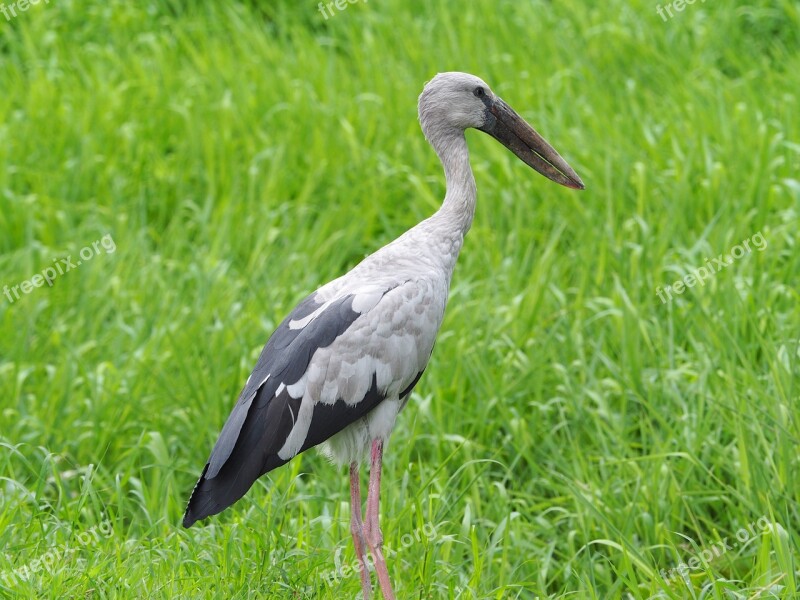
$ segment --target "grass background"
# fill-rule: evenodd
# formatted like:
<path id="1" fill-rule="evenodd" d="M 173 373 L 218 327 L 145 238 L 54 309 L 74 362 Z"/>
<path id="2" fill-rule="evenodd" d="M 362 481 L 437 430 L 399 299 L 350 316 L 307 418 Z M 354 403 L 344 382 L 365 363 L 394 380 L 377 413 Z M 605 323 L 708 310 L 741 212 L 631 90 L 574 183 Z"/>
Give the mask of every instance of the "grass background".
<path id="1" fill-rule="evenodd" d="M 0 23 L 0 285 L 14 286 L 109 234 L 117 246 L 12 303 L 0 295 L 0 596 L 14 598 L 354 598 L 361 592 L 357 575 L 330 577 L 336 564 L 352 564 L 346 475 L 312 451 L 259 481 L 243 500 L 202 527 L 180 528 L 183 506 L 228 412 L 270 332 L 296 301 L 436 210 L 444 193 L 442 172 L 416 123 L 416 98 L 424 83 L 440 70 L 477 73 L 549 139 L 581 175 L 588 189 L 579 194 L 551 185 L 482 133 L 468 133 L 479 193 L 477 214 L 454 277 L 450 304 L 433 359 L 393 436 L 385 465 L 382 523 L 398 598 L 795 598 L 800 580 L 799 388 L 800 4 L 793 0 L 699 1 L 663 21 L 653 1 L 369 0 L 323 18 L 314 2 L 52 0 Z M 664 305 L 655 292 L 760 231 L 768 245 Z M 696 556 L 704 558 L 685 583 L 667 572 Z M 709 551 L 726 538 L 733 547 L 713 557 Z"/>

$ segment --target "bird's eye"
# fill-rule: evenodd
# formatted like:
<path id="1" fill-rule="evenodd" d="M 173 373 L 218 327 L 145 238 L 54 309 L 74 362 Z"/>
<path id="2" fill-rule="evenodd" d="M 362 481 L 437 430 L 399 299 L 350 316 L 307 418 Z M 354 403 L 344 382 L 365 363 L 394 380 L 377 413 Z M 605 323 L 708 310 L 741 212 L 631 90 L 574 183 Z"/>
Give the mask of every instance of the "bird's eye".
<path id="1" fill-rule="evenodd" d="M 480 98 L 480 97 L 484 97 L 486 92 L 485 91 L 483 87 L 479 86 L 474 89 L 474 95 Z"/>

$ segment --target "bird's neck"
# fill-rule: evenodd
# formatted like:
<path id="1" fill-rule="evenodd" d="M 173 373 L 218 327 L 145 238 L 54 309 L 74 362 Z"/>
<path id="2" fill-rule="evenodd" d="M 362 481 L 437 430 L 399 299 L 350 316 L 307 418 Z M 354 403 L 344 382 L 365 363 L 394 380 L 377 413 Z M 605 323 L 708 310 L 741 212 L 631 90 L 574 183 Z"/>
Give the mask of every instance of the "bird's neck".
<path id="1" fill-rule="evenodd" d="M 390 257 L 394 262 L 392 266 L 397 269 L 397 256 L 413 256 L 415 268 L 419 261 L 427 262 L 432 268 L 440 269 L 446 278 L 448 285 L 463 243 L 464 237 L 470 228 L 474 216 L 476 196 L 476 187 L 469 161 L 469 155 L 463 131 L 453 131 L 444 135 L 438 132 L 431 136 L 426 133 L 443 165 L 446 178 L 446 194 L 441 207 L 435 214 L 421 222 L 396 240 L 383 248 L 369 259 L 371 264 L 385 260 L 384 256 Z"/>
<path id="2" fill-rule="evenodd" d="M 463 240 L 463 236 L 469 231 L 474 217 L 476 198 L 476 186 L 469 160 L 469 154 L 465 137 L 463 131 L 454 131 L 449 135 L 443 136 L 434 142 L 434 147 L 443 165 L 446 179 L 446 193 L 442 206 L 432 219 L 440 227 L 445 231 Z"/>

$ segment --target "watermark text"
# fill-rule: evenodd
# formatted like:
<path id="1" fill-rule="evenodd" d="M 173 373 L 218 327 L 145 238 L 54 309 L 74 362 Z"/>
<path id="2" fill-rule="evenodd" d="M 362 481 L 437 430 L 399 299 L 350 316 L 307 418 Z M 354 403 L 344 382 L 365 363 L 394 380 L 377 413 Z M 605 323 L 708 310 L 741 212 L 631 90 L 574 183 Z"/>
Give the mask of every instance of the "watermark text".
<path id="1" fill-rule="evenodd" d="M 705 259 L 705 265 L 694 269 L 682 278 L 667 286 L 663 290 L 660 286 L 656 288 L 656 293 L 663 305 L 673 298 L 672 294 L 680 295 L 687 289 L 697 285 L 704 286 L 707 279 L 746 255 L 752 252 L 751 243 L 760 252 L 767 248 L 767 242 L 762 233 L 758 232 L 750 238 L 745 240 L 731 248 L 729 254 L 720 254 L 717 258 Z"/>
<path id="2" fill-rule="evenodd" d="M 21 298 L 21 294 L 27 295 L 36 288 L 42 287 L 46 282 L 48 286 L 53 287 L 53 281 L 59 276 L 76 268 L 100 253 L 101 247 L 107 255 L 116 251 L 116 245 L 111 235 L 107 234 L 100 239 L 81 249 L 78 254 L 79 258 L 73 259 L 72 255 L 62 258 L 53 260 L 53 266 L 46 267 L 42 272 L 34 275 L 29 280 L 25 280 L 13 286 L 5 285 L 2 290 L 9 303 L 13 303 Z"/>

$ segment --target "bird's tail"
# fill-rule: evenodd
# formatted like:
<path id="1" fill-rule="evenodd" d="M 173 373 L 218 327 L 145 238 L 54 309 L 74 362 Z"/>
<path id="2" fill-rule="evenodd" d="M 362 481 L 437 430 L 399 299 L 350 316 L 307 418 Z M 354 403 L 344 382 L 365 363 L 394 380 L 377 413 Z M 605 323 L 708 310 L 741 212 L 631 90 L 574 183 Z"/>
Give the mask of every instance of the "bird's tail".
<path id="1" fill-rule="evenodd" d="M 217 514 L 233 503 L 246 493 L 247 489 L 235 496 L 229 492 L 225 494 L 219 483 L 213 479 L 206 479 L 207 464 L 193 490 L 185 511 L 182 523 L 185 528 L 191 527 L 196 521 L 212 515 Z"/>
<path id="2" fill-rule="evenodd" d="M 213 478 L 207 478 L 209 463 L 205 466 L 203 472 L 193 490 L 186 508 L 182 523 L 185 528 L 191 527 L 196 521 L 219 513 L 243 497 L 255 481 L 262 475 L 287 462 L 274 455 L 270 455 L 264 460 L 243 460 L 239 454 L 243 451 L 237 447 L 229 460 Z"/>

